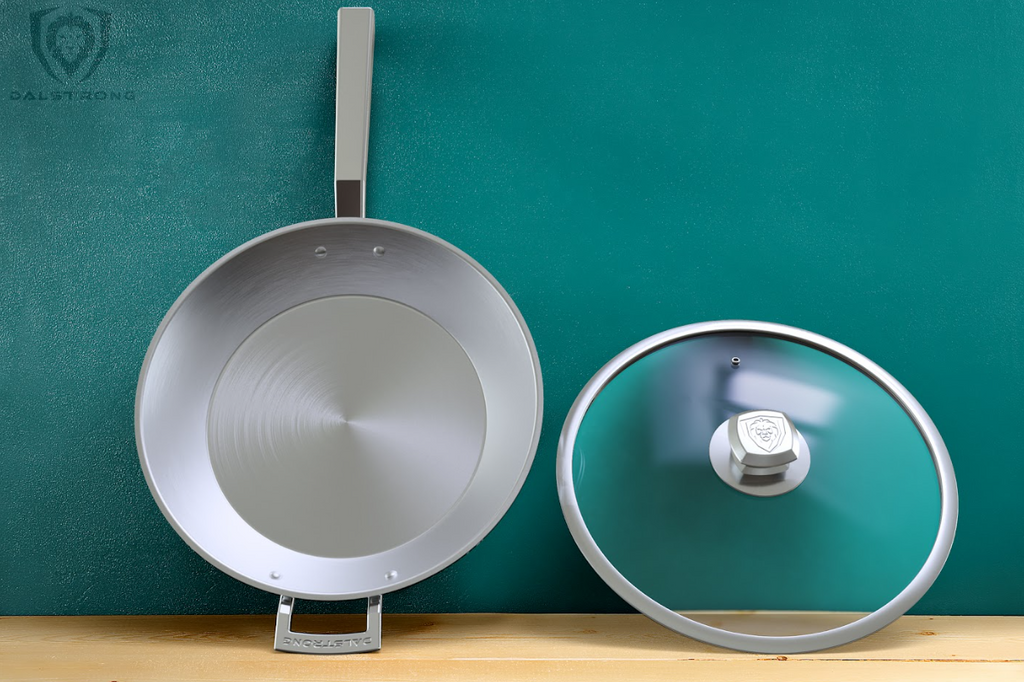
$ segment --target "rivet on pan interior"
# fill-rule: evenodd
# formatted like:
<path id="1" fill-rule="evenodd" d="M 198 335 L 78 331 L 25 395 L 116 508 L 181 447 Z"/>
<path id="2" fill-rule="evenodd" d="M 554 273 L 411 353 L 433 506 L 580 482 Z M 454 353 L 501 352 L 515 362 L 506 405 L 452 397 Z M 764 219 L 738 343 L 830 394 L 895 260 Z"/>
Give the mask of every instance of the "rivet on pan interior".
<path id="1" fill-rule="evenodd" d="M 393 570 L 391 570 L 385 574 L 385 579 L 389 580 L 394 580 L 398 575 L 397 571 Z"/>
<path id="2" fill-rule="evenodd" d="M 737 367 L 741 364 L 741 360 L 738 356 L 734 356 L 731 360 L 731 364 L 733 367 Z"/>
<path id="3" fill-rule="evenodd" d="M 376 246 L 373 250 L 374 255 L 379 257 L 384 255 L 385 253 L 385 248 L 381 246 Z"/>
<path id="4" fill-rule="evenodd" d="M 326 247 L 322 246 L 318 246 L 314 251 L 316 257 L 320 258 L 324 258 L 327 253 Z"/>
<path id="5" fill-rule="evenodd" d="M 279 572 L 273 570 L 270 574 L 271 579 L 277 580 L 281 577 Z"/>

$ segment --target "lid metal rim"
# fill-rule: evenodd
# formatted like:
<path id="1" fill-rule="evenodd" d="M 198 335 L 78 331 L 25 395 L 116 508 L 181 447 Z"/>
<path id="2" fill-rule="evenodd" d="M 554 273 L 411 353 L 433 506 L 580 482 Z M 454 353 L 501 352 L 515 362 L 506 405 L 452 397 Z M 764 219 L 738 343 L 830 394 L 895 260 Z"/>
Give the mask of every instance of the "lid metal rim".
<path id="1" fill-rule="evenodd" d="M 774 323 L 740 320 L 725 320 L 685 325 L 648 337 L 618 354 L 595 374 L 582 390 L 567 415 L 559 441 L 556 467 L 559 499 L 569 529 L 578 547 L 601 578 L 626 601 L 643 613 L 666 627 L 697 640 L 731 649 L 770 654 L 800 653 L 830 648 L 851 642 L 873 633 L 896 620 L 918 601 L 935 581 L 949 554 L 955 534 L 958 512 L 958 496 L 954 472 L 948 451 L 936 427 L 917 400 L 894 378 L 878 365 L 859 353 L 831 339 L 802 329 Z M 875 611 L 851 623 L 821 632 L 801 635 L 771 636 L 740 633 L 709 626 L 672 611 L 646 595 L 619 572 L 601 551 L 584 522 L 576 498 L 572 475 L 572 454 L 578 431 L 589 408 L 600 391 L 628 366 L 659 349 L 682 340 L 723 333 L 751 333 L 799 343 L 832 355 L 864 373 L 890 394 L 911 418 L 929 448 L 938 479 L 941 505 L 939 525 L 933 547 L 917 575 L 898 595 Z"/>

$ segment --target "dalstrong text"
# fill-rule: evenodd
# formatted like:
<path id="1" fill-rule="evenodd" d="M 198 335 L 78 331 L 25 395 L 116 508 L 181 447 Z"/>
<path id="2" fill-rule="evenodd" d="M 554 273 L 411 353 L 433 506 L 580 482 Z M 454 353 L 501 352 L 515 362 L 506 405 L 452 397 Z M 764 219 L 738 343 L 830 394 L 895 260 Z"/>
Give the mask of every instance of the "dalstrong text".
<path id="1" fill-rule="evenodd" d="M 289 637 L 283 638 L 283 644 L 287 646 L 293 646 L 307 648 L 329 648 L 352 647 L 366 646 L 370 645 L 372 638 L 368 637 L 343 638 L 331 639 L 304 639 Z"/>
<path id="2" fill-rule="evenodd" d="M 9 99 L 13 101 L 120 101 L 133 101 L 135 97 L 135 91 L 79 90 L 25 91 L 11 90 Z"/>

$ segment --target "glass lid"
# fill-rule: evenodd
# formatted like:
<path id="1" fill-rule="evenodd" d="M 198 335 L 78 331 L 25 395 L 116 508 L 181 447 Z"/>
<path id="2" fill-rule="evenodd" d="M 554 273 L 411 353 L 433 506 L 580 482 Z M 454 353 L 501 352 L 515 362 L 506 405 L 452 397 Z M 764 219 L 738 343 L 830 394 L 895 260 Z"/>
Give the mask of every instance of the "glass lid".
<path id="1" fill-rule="evenodd" d="M 843 345 L 800 329 L 759 322 L 729 321 L 689 325 L 648 338 L 612 359 L 584 388 L 566 420 L 558 452 L 558 485 L 563 511 L 578 546 L 603 579 L 635 608 L 678 632 L 719 646 L 768 653 L 794 653 L 836 646 L 870 634 L 905 613 L 931 585 L 948 556 L 958 511 L 955 482 L 947 450 L 930 419 L 910 394 L 880 367 Z"/>

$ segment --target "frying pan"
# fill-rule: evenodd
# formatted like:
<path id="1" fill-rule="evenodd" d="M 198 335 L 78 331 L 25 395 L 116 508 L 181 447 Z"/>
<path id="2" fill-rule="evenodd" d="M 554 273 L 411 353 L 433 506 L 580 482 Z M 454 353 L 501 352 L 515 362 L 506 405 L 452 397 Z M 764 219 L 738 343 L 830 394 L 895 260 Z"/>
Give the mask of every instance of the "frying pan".
<path id="1" fill-rule="evenodd" d="M 280 595 L 275 649 L 319 654 L 379 650 L 381 595 L 423 580 L 461 557 L 487 534 L 511 505 L 532 464 L 541 427 L 542 389 L 537 352 L 525 322 L 508 294 L 485 269 L 453 245 L 412 227 L 363 217 L 374 26 L 374 13 L 368 8 L 339 9 L 335 191 L 337 218 L 310 221 L 278 229 L 244 244 L 219 259 L 185 289 L 160 323 L 144 360 L 137 389 L 135 423 L 141 465 L 154 498 L 168 521 L 192 548 L 219 569 L 248 584 Z M 320 600 L 368 599 L 367 632 L 314 636 L 291 631 L 291 616 L 296 598 Z"/>

